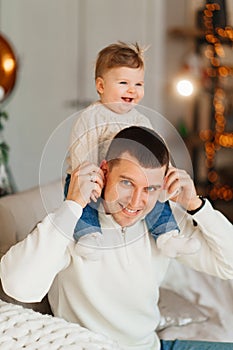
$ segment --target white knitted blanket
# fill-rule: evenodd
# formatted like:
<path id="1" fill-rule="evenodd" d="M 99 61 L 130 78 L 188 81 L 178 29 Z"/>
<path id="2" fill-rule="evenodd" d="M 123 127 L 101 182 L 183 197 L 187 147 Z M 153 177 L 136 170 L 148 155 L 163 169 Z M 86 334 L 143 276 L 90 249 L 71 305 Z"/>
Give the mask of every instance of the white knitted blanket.
<path id="1" fill-rule="evenodd" d="M 0 299 L 0 350 L 76 350 L 121 350 L 115 343 L 104 336 L 90 331 L 76 324 L 68 322 L 62 319 L 48 315 L 43 315 L 30 309 L 27 309 L 20 306 L 4 302 Z"/>

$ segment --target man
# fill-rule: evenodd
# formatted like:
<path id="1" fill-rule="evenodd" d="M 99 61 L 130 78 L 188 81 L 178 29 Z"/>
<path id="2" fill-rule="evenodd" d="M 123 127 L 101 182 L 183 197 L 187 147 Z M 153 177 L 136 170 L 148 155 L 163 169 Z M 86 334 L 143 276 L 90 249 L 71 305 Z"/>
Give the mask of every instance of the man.
<path id="1" fill-rule="evenodd" d="M 198 270 L 226 279 L 233 278 L 233 233 L 232 226 L 224 216 L 214 210 L 208 201 L 198 197 L 192 180 L 186 172 L 172 167 L 168 168 L 169 158 L 160 155 L 166 153 L 164 143 L 154 131 L 145 128 L 129 127 L 118 133 L 112 142 L 105 160 L 101 165 L 101 169 L 92 164 L 85 163 L 72 173 L 67 199 L 56 212 L 48 215 L 26 239 L 15 246 L 1 259 L 1 276 L 3 287 L 8 294 L 17 299 L 26 302 L 39 301 L 48 291 L 50 304 L 55 315 L 80 324 L 96 332 L 100 332 L 117 341 L 123 350 L 147 350 L 172 349 L 172 342 L 160 342 L 155 331 L 159 321 L 159 311 L 157 305 L 159 288 L 168 267 L 170 259 L 162 253 L 157 243 L 148 232 L 144 218 L 154 206 L 164 188 L 172 197 L 175 204 L 174 210 L 182 235 L 187 240 L 191 238 L 198 243 L 194 254 L 182 254 L 177 258 L 182 262 Z M 103 196 L 98 208 L 98 214 L 103 237 L 101 248 L 88 245 L 84 248 L 94 250 L 100 253 L 96 259 L 85 259 L 77 253 L 79 246 L 73 239 L 74 226 L 82 214 L 82 210 L 90 201 L 94 191 L 97 197 Z M 199 344 L 195 347 L 194 341 L 192 349 L 198 349 Z M 176 342 L 177 349 L 184 349 L 180 346 Z M 224 344 L 226 349 L 233 345 Z M 202 350 L 207 349 L 203 343 Z"/>

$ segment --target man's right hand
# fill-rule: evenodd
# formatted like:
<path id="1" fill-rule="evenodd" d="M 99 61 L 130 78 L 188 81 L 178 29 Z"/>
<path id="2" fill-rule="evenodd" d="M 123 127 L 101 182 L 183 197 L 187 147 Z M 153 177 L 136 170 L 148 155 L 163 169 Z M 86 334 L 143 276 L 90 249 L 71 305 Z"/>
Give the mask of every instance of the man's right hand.
<path id="1" fill-rule="evenodd" d="M 70 182 L 67 196 L 67 200 L 72 200 L 76 202 L 82 206 L 83 209 L 88 204 L 92 200 L 96 202 L 101 195 L 102 190 L 104 185 L 104 175 L 102 170 L 97 166 L 91 163 L 85 162 L 76 168 L 71 174 L 71 178 Z"/>
<path id="2" fill-rule="evenodd" d="M 197 195 L 195 186 L 193 181 L 188 173 L 184 170 L 175 168 L 171 166 L 168 171 L 165 178 L 164 189 L 170 194 L 175 193 L 174 197 L 172 197 L 169 199 L 178 203 L 186 210 L 193 210 L 197 208 L 201 205 L 202 201 L 200 199 Z M 177 195 L 176 193 L 177 190 Z"/>

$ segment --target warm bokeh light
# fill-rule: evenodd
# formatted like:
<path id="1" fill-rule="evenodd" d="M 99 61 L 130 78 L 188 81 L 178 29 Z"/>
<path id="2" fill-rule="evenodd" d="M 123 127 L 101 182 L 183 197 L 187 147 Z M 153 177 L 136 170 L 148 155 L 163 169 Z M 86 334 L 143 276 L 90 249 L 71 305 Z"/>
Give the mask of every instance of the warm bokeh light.
<path id="1" fill-rule="evenodd" d="M 226 134 L 221 134 L 219 138 L 219 144 L 224 147 L 229 148 L 233 148 L 233 133 L 224 133 Z"/>
<path id="2" fill-rule="evenodd" d="M 222 185 L 217 185 L 211 189 L 209 194 L 211 199 L 213 200 L 222 199 L 226 201 L 231 201 L 233 198 L 233 190 L 230 186 L 226 185 L 220 186 Z"/>
<path id="3" fill-rule="evenodd" d="M 183 80 L 179 80 L 176 85 L 176 88 L 178 92 L 181 96 L 191 96 L 193 94 L 194 88 L 194 87 L 191 81 L 187 79 L 181 79 Z"/>
<path id="4" fill-rule="evenodd" d="M 2 101 L 5 95 L 5 91 L 3 87 L 1 85 L 0 88 L 0 101 Z"/>
<path id="5" fill-rule="evenodd" d="M 15 67 L 15 60 L 11 57 L 6 57 L 5 59 L 4 57 L 3 64 L 2 63 L 4 71 L 8 73 L 12 71 L 13 71 L 13 70 Z"/>
<path id="6" fill-rule="evenodd" d="M 233 132 L 226 132 L 226 125 L 227 121 L 226 116 L 226 104 L 227 98 L 226 93 L 224 90 L 224 83 L 226 82 L 226 78 L 233 76 L 233 70 L 231 66 L 227 66 L 222 60 L 225 56 L 224 43 L 232 45 L 233 37 L 233 28 L 228 26 L 224 28 L 215 27 L 213 20 L 214 11 L 220 11 L 220 5 L 215 3 L 208 3 L 204 12 L 203 21 L 205 28 L 205 37 L 207 44 L 205 51 L 205 57 L 209 60 L 210 66 L 206 68 L 206 73 L 212 83 L 213 95 L 212 101 L 213 105 L 213 114 L 215 121 L 211 131 L 210 129 L 200 131 L 199 135 L 201 140 L 204 141 L 205 153 L 205 165 L 207 169 L 207 177 L 210 184 L 208 191 L 209 196 L 213 200 L 222 199 L 220 200 L 231 201 L 233 198 L 233 190 L 232 185 L 222 184 L 221 176 L 217 173 L 216 166 L 216 155 L 221 148 L 233 148 Z"/>
<path id="7" fill-rule="evenodd" d="M 0 94 L 0 98 L 1 104 L 9 97 L 12 91 L 15 86 L 16 81 L 18 64 L 17 65 L 17 60 L 12 47 L 6 38 L 0 33 L 0 85 L 1 89 Z"/>

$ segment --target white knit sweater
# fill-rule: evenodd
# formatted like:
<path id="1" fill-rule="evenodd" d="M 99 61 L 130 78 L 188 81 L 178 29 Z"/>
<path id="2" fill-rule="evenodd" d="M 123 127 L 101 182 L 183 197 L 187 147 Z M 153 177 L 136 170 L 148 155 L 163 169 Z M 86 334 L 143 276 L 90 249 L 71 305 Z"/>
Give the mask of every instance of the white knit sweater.
<path id="1" fill-rule="evenodd" d="M 154 240 L 145 231 L 144 220 L 127 229 L 124 236 L 120 227 L 113 221 L 111 216 L 100 212 L 100 222 L 103 230 L 104 242 L 104 247 L 97 261 L 83 259 L 76 254 L 76 244 L 72 238 L 74 227 L 82 212 L 81 206 L 71 201 L 65 201 L 57 212 L 47 216 L 27 238 L 10 249 L 1 262 L 1 277 L 3 286 L 6 292 L 13 297 L 25 302 L 39 301 L 48 291 L 50 301 L 54 315 L 79 324 L 88 328 L 93 331 L 104 334 L 117 341 L 123 350 L 158 350 L 160 346 L 159 340 L 155 332 L 156 327 L 159 321 L 159 312 L 157 305 L 159 294 L 158 289 L 163 279 L 169 264 L 169 259 L 161 254 L 157 248 Z M 233 231 L 232 226 L 220 213 L 215 211 L 207 200 L 204 207 L 198 212 L 194 216 L 198 226 L 194 227 L 192 217 L 185 213 L 177 206 L 173 209 L 183 235 L 194 234 L 201 242 L 201 248 L 196 254 L 180 256 L 179 260 L 199 270 L 224 278 L 233 278 Z"/>
<path id="2" fill-rule="evenodd" d="M 130 126 L 142 126 L 152 128 L 152 126 L 148 118 L 139 112 L 134 108 L 126 114 L 118 114 L 112 111 L 99 102 L 96 102 L 77 114 L 78 115 L 77 120 L 72 128 L 70 142 L 69 155 L 67 159 L 68 165 L 69 166 L 67 172 L 69 173 L 86 160 L 99 165 L 102 160 L 105 159 L 105 155 L 111 141 L 118 132 L 123 129 Z"/>

